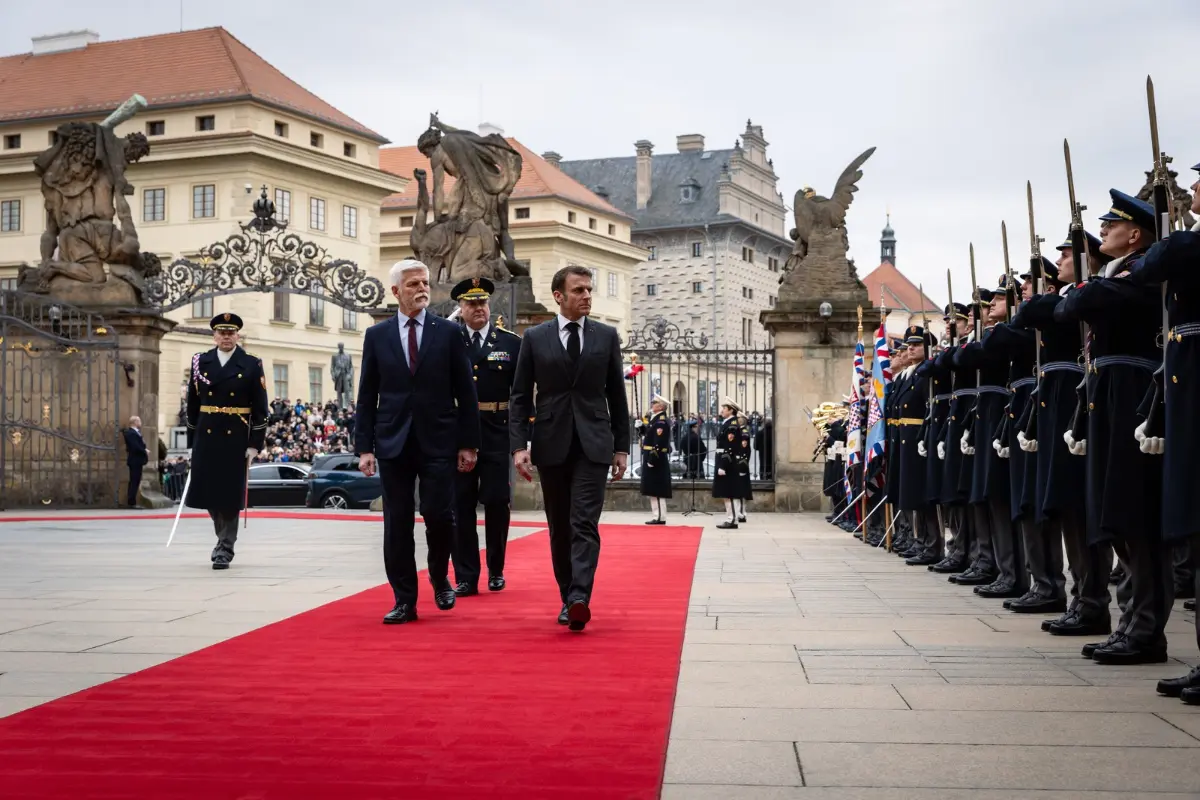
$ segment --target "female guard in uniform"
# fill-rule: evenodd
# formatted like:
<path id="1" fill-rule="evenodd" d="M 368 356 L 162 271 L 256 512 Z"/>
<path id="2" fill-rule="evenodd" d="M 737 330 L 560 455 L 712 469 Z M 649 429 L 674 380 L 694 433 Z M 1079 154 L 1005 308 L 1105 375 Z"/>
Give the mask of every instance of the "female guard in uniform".
<path id="1" fill-rule="evenodd" d="M 741 496 L 739 469 L 739 456 L 742 451 L 742 433 L 737 420 L 738 407 L 728 396 L 723 402 L 719 410 L 721 418 L 716 439 L 717 452 L 712 490 L 712 497 L 724 500 L 727 519 L 716 526 L 720 529 L 738 529 L 738 524 L 733 501 Z"/>
<path id="2" fill-rule="evenodd" d="M 641 428 L 642 447 L 641 494 L 650 498 L 651 507 L 654 517 L 645 523 L 649 525 L 665 525 L 665 500 L 672 497 L 671 475 L 669 462 L 670 448 L 670 426 L 666 414 L 667 402 L 662 396 L 655 394 L 651 401 L 651 414 Z"/>

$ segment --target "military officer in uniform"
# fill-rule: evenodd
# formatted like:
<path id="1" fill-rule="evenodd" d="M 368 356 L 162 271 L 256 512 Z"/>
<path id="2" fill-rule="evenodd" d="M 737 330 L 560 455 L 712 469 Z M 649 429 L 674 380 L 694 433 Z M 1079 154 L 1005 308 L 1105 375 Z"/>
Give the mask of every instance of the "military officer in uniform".
<path id="1" fill-rule="evenodd" d="M 671 474 L 669 461 L 670 449 L 670 425 L 666 415 L 667 401 L 661 395 L 655 394 L 651 400 L 651 415 L 641 421 L 640 429 L 642 444 L 640 484 L 642 496 L 650 497 L 654 518 L 645 523 L 652 525 L 665 525 L 666 499 L 672 498 Z"/>
<path id="2" fill-rule="evenodd" d="M 457 596 L 477 595 L 481 569 L 475 508 L 482 503 L 484 508 L 486 555 L 489 591 L 499 591 L 505 588 L 504 568 L 511 509 L 511 487 L 509 476 L 508 408 L 510 392 L 521 345 L 521 337 L 490 323 L 490 297 L 496 287 L 486 277 L 463 280 L 452 288 L 451 296 L 459 303 L 461 331 L 467 349 L 478 398 L 481 438 L 478 460 L 472 471 L 456 473 L 455 539 L 451 552 L 456 584 L 454 591 Z"/>
<path id="3" fill-rule="evenodd" d="M 213 569 L 226 570 L 232 561 L 238 533 L 238 517 L 246 502 L 248 463 L 264 446 L 269 411 L 266 381 L 262 361 L 242 349 L 238 343 L 243 321 L 238 315 L 228 312 L 215 315 L 210 322 L 216 347 L 193 356 L 186 400 L 187 440 L 191 456 L 191 481 L 185 503 L 189 507 L 207 510 L 214 524 L 217 542 L 211 556 Z"/>
<path id="4" fill-rule="evenodd" d="M 721 418 L 717 431 L 716 442 L 717 451 L 712 489 L 712 497 L 724 500 L 727 519 L 715 527 L 721 529 L 738 529 L 738 523 L 733 501 L 740 496 L 738 472 L 742 447 L 741 432 L 737 419 L 739 408 L 733 400 L 727 397 L 723 401 L 719 411 Z"/>
<path id="5" fill-rule="evenodd" d="M 736 519 L 740 523 L 746 523 L 745 503 L 752 498 L 752 485 L 750 473 L 751 430 L 748 418 L 739 412 L 737 416 L 737 422 L 739 429 L 739 444 L 737 474 L 737 492 L 735 506 L 737 513 Z"/>

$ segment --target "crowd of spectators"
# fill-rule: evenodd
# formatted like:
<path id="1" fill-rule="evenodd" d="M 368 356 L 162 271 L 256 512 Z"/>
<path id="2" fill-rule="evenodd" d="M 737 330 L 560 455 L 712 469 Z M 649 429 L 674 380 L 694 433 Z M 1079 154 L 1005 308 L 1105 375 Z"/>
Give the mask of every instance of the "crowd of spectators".
<path id="1" fill-rule="evenodd" d="M 277 397 L 271 404 L 265 448 L 255 459 L 255 463 L 280 462 L 311 463 L 318 454 L 352 452 L 355 415 L 353 404 L 348 408 L 341 408 L 333 401 L 322 404 L 306 403 L 298 398 L 294 403 Z"/>

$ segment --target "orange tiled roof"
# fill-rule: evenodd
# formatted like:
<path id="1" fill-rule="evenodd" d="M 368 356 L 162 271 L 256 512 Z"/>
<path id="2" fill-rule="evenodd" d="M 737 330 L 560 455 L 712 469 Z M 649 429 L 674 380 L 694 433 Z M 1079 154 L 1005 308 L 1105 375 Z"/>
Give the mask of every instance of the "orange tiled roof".
<path id="1" fill-rule="evenodd" d="M 903 309 L 911 312 L 928 311 L 940 311 L 941 307 L 920 292 L 919 288 L 900 272 L 892 263 L 886 261 L 861 279 L 867 288 L 872 303 L 877 309 L 882 304 L 891 309 Z"/>
<path id="2" fill-rule="evenodd" d="M 0 57 L 0 122 L 94 114 L 110 111 L 134 93 L 143 95 L 151 108 L 250 98 L 385 142 L 385 138 L 338 110 L 281 73 L 225 29 L 218 27 L 123 40 L 100 42 L 75 50 L 35 55 L 31 53 Z"/>
<path id="3" fill-rule="evenodd" d="M 548 163 L 517 140 L 510 137 L 505 139 L 521 154 L 523 163 L 522 173 L 512 194 L 513 199 L 525 198 L 556 197 L 627 220 L 633 219 L 595 194 L 556 167 Z M 380 148 L 380 169 L 411 180 L 405 191 L 385 198 L 382 204 L 382 208 L 416 208 L 417 185 L 413 177 L 413 170 L 418 167 L 429 170 L 429 161 L 415 146 Z M 445 188 L 448 192 L 455 179 L 446 175 Z"/>

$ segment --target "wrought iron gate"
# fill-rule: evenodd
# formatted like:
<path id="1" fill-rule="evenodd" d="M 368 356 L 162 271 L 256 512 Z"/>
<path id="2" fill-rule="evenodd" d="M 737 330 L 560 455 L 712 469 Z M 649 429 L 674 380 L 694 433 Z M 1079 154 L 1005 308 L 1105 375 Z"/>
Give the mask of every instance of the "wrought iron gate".
<path id="1" fill-rule="evenodd" d="M 47 507 L 91 507 L 116 506 L 121 469 L 119 389 L 121 374 L 116 333 L 97 315 L 43 296 L 3 290 L 0 294 L 0 350 L 4 357 L 0 370 L 0 509 Z"/>

